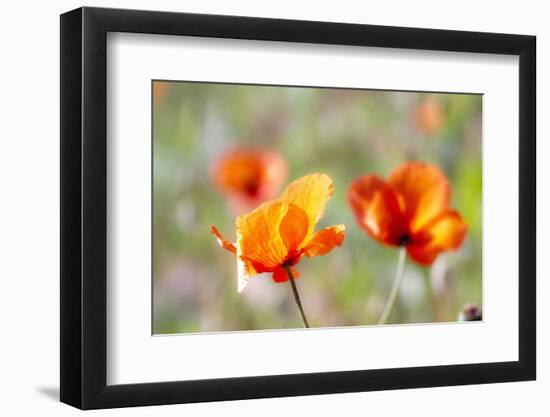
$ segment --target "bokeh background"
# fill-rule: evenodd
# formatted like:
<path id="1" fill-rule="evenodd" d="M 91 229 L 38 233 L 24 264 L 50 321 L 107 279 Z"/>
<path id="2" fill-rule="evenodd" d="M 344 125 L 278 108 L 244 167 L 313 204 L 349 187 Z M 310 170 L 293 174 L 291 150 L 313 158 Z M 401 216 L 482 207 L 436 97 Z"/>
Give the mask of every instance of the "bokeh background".
<path id="1" fill-rule="evenodd" d="M 452 185 L 452 203 L 470 228 L 461 250 L 442 254 L 430 268 L 421 267 L 408 260 L 401 289 L 387 323 L 411 323 L 456 321 L 462 307 L 468 303 L 482 304 L 482 178 L 481 133 L 482 96 L 470 94 L 438 94 L 406 92 L 285 87 L 153 81 L 153 334 L 298 328 L 303 327 L 288 282 L 276 284 L 268 274 L 256 275 L 240 295 L 236 290 L 236 265 L 234 256 L 220 248 L 209 230 L 213 223 L 227 239 L 235 241 L 235 213 L 229 201 L 212 183 L 211 168 L 225 151 L 237 147 L 250 147 L 276 150 L 287 160 L 288 176 L 282 187 L 307 173 L 320 172 L 328 174 L 334 182 L 334 194 L 315 230 L 335 224 L 347 224 L 345 244 L 325 256 L 305 259 L 296 266 L 302 277 L 296 281 L 311 327 L 375 325 L 391 288 L 399 250 L 377 244 L 357 226 L 345 199 L 350 180 L 370 172 L 385 177 L 400 164 L 409 160 L 420 160 L 436 164 L 446 173 Z"/>

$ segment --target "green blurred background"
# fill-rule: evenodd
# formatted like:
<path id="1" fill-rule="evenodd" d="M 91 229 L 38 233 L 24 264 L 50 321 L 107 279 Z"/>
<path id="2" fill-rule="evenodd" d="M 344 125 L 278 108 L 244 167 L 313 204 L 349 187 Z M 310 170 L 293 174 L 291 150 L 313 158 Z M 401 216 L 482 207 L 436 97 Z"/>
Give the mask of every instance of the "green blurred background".
<path id="1" fill-rule="evenodd" d="M 481 214 L 482 192 L 481 129 L 482 96 L 477 95 L 258 86 L 155 81 L 153 108 L 154 185 L 153 254 L 153 334 L 291 328 L 303 327 L 288 283 L 274 284 L 269 274 L 255 275 L 241 295 L 236 292 L 236 264 L 234 255 L 221 249 L 209 230 L 213 223 L 227 239 L 235 241 L 235 216 L 228 201 L 213 184 L 208 172 L 221 153 L 236 146 L 251 146 L 277 150 L 288 162 L 289 175 L 283 186 L 307 173 L 320 172 L 328 174 L 334 182 L 334 193 L 316 230 L 335 224 L 347 224 L 345 244 L 325 256 L 304 259 L 296 266 L 302 277 L 296 281 L 311 327 L 326 327 L 375 324 L 387 298 L 395 272 L 399 250 L 379 245 L 358 228 L 345 198 L 350 180 L 370 172 L 385 177 L 400 164 L 409 160 L 420 160 L 436 164 L 447 174 L 452 185 L 452 202 L 470 228 L 461 250 L 442 254 L 430 268 L 419 267 L 408 258 L 402 287 L 387 323 L 409 323 L 455 321 L 462 306 L 467 303 L 482 304 L 482 233 Z"/>

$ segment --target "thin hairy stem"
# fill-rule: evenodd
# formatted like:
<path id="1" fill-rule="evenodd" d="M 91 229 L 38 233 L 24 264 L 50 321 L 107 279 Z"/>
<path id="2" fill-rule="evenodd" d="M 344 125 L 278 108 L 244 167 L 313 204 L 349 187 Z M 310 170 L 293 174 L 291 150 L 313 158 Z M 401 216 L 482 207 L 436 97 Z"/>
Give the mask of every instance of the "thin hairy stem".
<path id="1" fill-rule="evenodd" d="M 294 296 L 295 301 L 299 310 L 305 329 L 310 327 L 306 318 L 301 301 L 291 270 L 289 265 L 285 264 L 284 263 L 283 267 L 287 273 L 288 279 L 291 285 Z"/>

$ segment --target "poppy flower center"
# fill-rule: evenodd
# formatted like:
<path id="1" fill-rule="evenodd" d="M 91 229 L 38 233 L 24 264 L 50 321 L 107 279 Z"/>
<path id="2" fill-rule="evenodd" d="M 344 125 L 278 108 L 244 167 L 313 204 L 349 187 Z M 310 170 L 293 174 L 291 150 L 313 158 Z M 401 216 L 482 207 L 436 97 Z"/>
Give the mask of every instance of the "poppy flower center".
<path id="1" fill-rule="evenodd" d="M 244 183 L 244 188 L 246 192 L 249 196 L 253 197 L 257 196 L 259 192 L 259 188 L 260 188 L 258 183 L 259 182 L 254 179 L 249 180 Z"/>
<path id="2" fill-rule="evenodd" d="M 292 252 L 294 253 L 289 253 L 289 254 L 286 259 L 282 264 L 281 266 L 286 267 L 288 267 L 296 265 L 300 260 L 301 256 L 295 251 Z"/>
<path id="3" fill-rule="evenodd" d="M 397 241 L 399 242 L 399 246 L 405 246 L 412 241 L 411 237 L 408 235 L 404 235 Z"/>

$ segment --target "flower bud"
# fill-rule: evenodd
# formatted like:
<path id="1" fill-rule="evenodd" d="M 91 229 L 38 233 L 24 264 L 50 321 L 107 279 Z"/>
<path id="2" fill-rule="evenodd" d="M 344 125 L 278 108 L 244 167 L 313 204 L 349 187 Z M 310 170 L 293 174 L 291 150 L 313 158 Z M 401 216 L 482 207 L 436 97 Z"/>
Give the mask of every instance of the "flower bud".
<path id="1" fill-rule="evenodd" d="M 459 321 L 478 321 L 482 320 L 482 311 L 480 307 L 475 304 L 466 304 L 462 309 L 459 314 Z"/>

